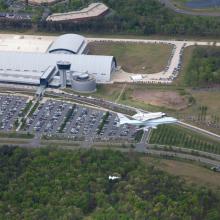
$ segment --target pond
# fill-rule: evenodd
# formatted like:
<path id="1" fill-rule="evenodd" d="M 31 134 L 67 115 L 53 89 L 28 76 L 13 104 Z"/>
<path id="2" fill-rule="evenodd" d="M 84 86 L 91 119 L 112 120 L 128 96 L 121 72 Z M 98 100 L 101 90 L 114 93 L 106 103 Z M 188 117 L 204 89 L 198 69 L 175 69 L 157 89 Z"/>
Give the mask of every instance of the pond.
<path id="1" fill-rule="evenodd" d="M 190 1 L 186 3 L 185 2 L 185 6 L 195 9 L 209 8 L 220 7 L 220 0 L 192 0 Z"/>

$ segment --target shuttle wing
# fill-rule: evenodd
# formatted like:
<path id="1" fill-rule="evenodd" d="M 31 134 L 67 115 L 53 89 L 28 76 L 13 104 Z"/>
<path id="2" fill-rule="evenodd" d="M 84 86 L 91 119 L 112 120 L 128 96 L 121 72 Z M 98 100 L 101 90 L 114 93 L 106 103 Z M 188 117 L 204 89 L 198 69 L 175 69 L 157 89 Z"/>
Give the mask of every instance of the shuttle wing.
<path id="1" fill-rule="evenodd" d="M 157 119 L 150 120 L 150 121 L 146 123 L 146 126 L 152 127 L 152 128 L 156 127 L 161 124 L 172 124 L 177 122 L 178 120 L 172 117 L 166 117 Z"/>
<path id="2" fill-rule="evenodd" d="M 139 130 L 143 130 L 146 131 L 150 128 L 156 129 L 158 125 L 165 124 L 172 124 L 177 122 L 178 120 L 174 118 L 170 117 L 165 117 L 163 118 L 162 118 L 150 120 L 146 122 L 144 127 L 140 128 L 139 129 Z"/>
<path id="3" fill-rule="evenodd" d="M 117 125 L 129 124 L 134 125 L 141 124 L 141 122 L 137 120 L 133 120 L 132 118 L 132 120 L 120 113 L 117 113 L 118 118 L 119 120 L 119 124 Z"/>
<path id="4" fill-rule="evenodd" d="M 119 121 L 119 125 L 122 125 L 127 123 L 131 121 L 131 120 L 122 114 L 121 113 L 117 113 L 117 114 Z"/>

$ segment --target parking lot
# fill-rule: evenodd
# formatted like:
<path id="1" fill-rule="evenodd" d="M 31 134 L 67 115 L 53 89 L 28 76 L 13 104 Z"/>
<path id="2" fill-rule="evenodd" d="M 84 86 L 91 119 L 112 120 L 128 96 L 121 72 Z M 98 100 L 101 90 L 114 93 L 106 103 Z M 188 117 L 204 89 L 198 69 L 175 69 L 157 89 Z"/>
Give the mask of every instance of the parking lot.
<path id="1" fill-rule="evenodd" d="M 119 140 L 123 139 L 132 141 L 135 137 L 136 129 L 134 126 L 130 126 L 126 125 L 118 127 L 117 124 L 118 120 L 116 114 L 108 113 L 108 117 L 105 116 L 106 112 L 96 109 L 81 106 L 63 102 L 59 101 L 48 100 L 44 103 L 39 105 L 35 112 L 27 119 L 26 124 L 24 130 L 31 133 L 37 133 L 42 135 L 53 136 L 61 136 L 67 138 L 74 138 L 78 140 L 90 140 L 91 138 L 95 140 Z"/>
<path id="2" fill-rule="evenodd" d="M 75 106 L 73 113 L 66 124 L 65 129 L 64 127 L 63 133 L 64 133 L 71 136 L 85 137 L 92 136 L 96 134 L 97 130 L 102 118 L 103 114 L 103 112 L 88 108 L 77 106 Z"/>
<path id="3" fill-rule="evenodd" d="M 4 95 L 0 95 L 0 127 L 1 131 L 7 131 L 12 130 L 15 124 L 15 123 L 19 116 L 21 114 L 25 107 L 26 106 L 27 98 L 18 96 Z"/>
<path id="4" fill-rule="evenodd" d="M 59 129 L 67 113 L 71 106 L 70 104 L 62 102 L 51 101 L 47 101 L 46 103 L 40 105 L 36 111 L 28 118 L 26 122 L 26 126 L 25 130 L 31 133 L 53 134 L 59 132 Z"/>
<path id="5" fill-rule="evenodd" d="M 104 125 L 102 130 L 98 136 L 97 137 L 101 139 L 112 140 L 118 139 L 122 139 L 133 140 L 135 136 L 136 131 L 137 131 L 135 126 L 129 125 L 123 125 L 119 127 L 117 126 L 118 120 L 116 114 L 110 113 Z"/>

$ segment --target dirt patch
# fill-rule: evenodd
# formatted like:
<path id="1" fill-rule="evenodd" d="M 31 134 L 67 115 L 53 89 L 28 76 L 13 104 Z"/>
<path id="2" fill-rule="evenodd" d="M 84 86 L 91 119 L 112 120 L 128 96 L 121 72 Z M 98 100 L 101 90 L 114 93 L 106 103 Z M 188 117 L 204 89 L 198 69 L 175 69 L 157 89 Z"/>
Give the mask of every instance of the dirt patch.
<path id="1" fill-rule="evenodd" d="M 172 91 L 160 91 L 144 90 L 146 91 L 140 90 L 135 90 L 132 95 L 133 99 L 137 99 L 137 100 L 145 102 L 147 104 L 164 107 L 177 110 L 180 110 L 188 107 L 188 103 L 187 98 L 178 94 L 178 92 Z"/>

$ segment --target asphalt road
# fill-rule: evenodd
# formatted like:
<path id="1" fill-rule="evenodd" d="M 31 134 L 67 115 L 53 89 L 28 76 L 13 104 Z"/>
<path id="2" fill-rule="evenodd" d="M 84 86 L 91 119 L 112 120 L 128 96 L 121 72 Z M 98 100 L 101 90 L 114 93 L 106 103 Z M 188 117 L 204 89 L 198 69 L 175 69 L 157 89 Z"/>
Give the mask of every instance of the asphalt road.
<path id="1" fill-rule="evenodd" d="M 172 152 L 159 150 L 160 151 L 156 150 L 146 149 L 144 153 L 146 153 L 156 155 L 162 156 L 177 157 L 183 159 L 194 161 L 195 161 L 205 164 L 213 166 L 220 166 L 220 162 L 218 161 L 217 161 L 210 159 L 199 156 L 197 156 L 181 153 Z"/>
<path id="2" fill-rule="evenodd" d="M 197 16 L 205 16 L 218 17 L 220 16 L 220 12 L 202 12 L 190 11 L 178 8 L 169 0 L 158 0 L 159 2 L 163 4 L 168 8 L 172 10 L 177 13 L 182 14 Z"/>
<path id="3" fill-rule="evenodd" d="M 146 148 L 146 145 L 142 144 L 138 144 L 135 148 L 131 150 L 130 148 L 112 148 L 112 150 L 116 150 L 127 153 L 133 151 L 138 153 L 142 153 L 152 155 L 179 158 L 186 160 L 199 162 L 210 166 L 220 166 L 220 161 L 212 160 L 214 159 L 209 159 L 204 157 L 187 154 L 168 151 L 150 149 Z M 23 147 L 28 148 L 35 148 L 42 147 L 48 145 L 41 145 L 39 141 L 40 140 L 38 136 L 34 137 L 36 138 L 30 139 L 22 139 L 25 142 L 21 142 L 21 139 L 17 139 L 11 138 L 0 138 L 2 144 L 7 144 L 7 142 L 9 142 L 9 146 Z M 71 147 L 71 149 L 79 149 L 83 147 L 88 148 L 87 142 L 84 142 L 84 146 L 79 147 L 77 148 L 73 148 Z M 67 147 L 74 146 L 73 142 L 69 143 L 67 143 Z M 96 149 L 105 149 L 105 147 L 99 147 L 93 147 Z M 65 147 L 64 143 L 61 147 Z"/>
<path id="4" fill-rule="evenodd" d="M 220 155 L 218 154 L 211 153 L 203 151 L 196 150 L 188 148 L 179 147 L 171 146 L 171 150 L 165 145 L 160 145 L 156 144 L 157 148 L 156 150 L 165 150 L 165 152 L 168 148 L 168 151 L 176 152 L 181 153 L 194 155 L 204 157 L 211 159 L 216 160 L 220 162 Z M 149 149 L 154 149 L 155 151 L 155 144 L 147 144 L 147 146 L 145 146 Z M 194 153 L 194 154 L 192 153 L 193 151 Z"/>

